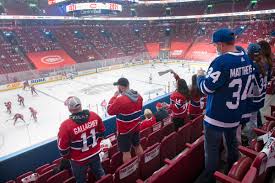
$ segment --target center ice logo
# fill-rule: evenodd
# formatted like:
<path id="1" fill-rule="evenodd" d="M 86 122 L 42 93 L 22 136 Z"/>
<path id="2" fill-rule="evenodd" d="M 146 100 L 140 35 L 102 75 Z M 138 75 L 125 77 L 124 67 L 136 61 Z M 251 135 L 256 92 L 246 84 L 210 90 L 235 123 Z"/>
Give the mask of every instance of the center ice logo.
<path id="1" fill-rule="evenodd" d="M 63 62 L 64 60 L 61 56 L 57 55 L 49 55 L 51 56 L 46 56 L 42 58 L 41 57 L 41 62 L 47 64 L 57 64 Z"/>

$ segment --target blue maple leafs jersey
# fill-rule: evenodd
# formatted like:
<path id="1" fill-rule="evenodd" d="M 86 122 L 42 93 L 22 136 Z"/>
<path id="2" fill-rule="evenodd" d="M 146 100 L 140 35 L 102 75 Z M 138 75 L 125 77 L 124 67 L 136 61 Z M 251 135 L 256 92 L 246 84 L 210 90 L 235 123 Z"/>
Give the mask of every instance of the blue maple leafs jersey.
<path id="1" fill-rule="evenodd" d="M 253 69 L 252 63 L 246 54 L 242 51 L 238 52 L 229 52 L 217 57 L 210 65 L 207 72 L 207 76 L 199 76 L 197 80 L 198 86 L 202 93 L 207 94 L 207 99 L 206 112 L 204 120 L 205 125 L 224 129 L 237 127 L 239 125 L 247 100 L 247 95 L 248 91 L 251 81 L 252 77 Z"/>

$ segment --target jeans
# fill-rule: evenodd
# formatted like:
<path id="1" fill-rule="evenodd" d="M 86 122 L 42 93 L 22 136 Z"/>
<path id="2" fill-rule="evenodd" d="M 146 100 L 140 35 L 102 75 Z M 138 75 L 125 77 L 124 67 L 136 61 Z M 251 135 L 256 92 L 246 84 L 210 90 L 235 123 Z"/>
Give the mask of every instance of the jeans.
<path id="1" fill-rule="evenodd" d="M 99 155 L 98 154 L 90 158 L 90 159 L 88 163 L 84 165 L 80 165 L 76 162 L 75 161 L 71 161 L 71 165 L 74 177 L 75 177 L 77 183 L 85 183 L 86 181 L 86 176 L 88 165 L 91 169 L 91 170 L 95 176 L 98 181 L 102 176 L 106 175 L 105 174 L 104 169 L 103 169 L 101 164 Z"/>
<path id="2" fill-rule="evenodd" d="M 219 166 L 220 156 L 220 147 L 222 140 L 224 134 L 228 153 L 227 154 L 227 162 L 228 166 L 227 169 L 229 170 L 232 166 L 238 159 L 239 155 L 238 150 L 238 144 L 236 136 L 236 132 L 237 128 L 233 128 L 224 130 L 224 131 L 204 125 L 204 131 L 205 139 L 204 143 L 205 159 L 205 169 L 199 177 L 197 178 L 196 183 L 210 183 L 215 182 L 214 173 L 214 172 L 218 170 Z"/>

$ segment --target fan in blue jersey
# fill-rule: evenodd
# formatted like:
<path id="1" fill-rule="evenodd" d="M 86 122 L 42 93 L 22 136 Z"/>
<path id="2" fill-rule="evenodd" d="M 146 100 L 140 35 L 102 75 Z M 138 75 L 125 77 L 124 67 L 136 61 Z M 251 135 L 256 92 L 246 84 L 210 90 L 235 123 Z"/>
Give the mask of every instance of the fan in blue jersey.
<path id="1" fill-rule="evenodd" d="M 206 76 L 202 70 L 198 70 L 198 77 L 197 82 L 199 88 L 207 97 L 206 113 L 204 119 L 204 129 L 205 139 L 204 143 L 205 151 L 205 169 L 196 181 L 200 183 L 207 182 L 215 182 L 213 174 L 218 168 L 220 151 L 220 147 L 223 135 L 225 136 L 227 149 L 228 149 L 227 166 L 228 171 L 236 160 L 237 161 L 239 156 L 237 148 L 238 144 L 236 136 L 236 130 L 240 123 L 243 109 L 246 103 L 248 86 L 250 85 L 253 70 L 252 63 L 243 51 L 238 51 L 235 46 L 235 35 L 231 30 L 224 28 L 216 31 L 213 35 L 212 41 L 216 47 L 219 54 L 212 62 L 209 67 Z"/>
<path id="2" fill-rule="evenodd" d="M 246 124 L 246 128 L 244 129 L 244 133 L 247 134 L 249 145 L 251 141 L 257 135 L 253 132 L 253 128 L 257 128 L 257 119 L 258 111 L 263 107 L 264 107 L 265 98 L 267 86 L 268 70 L 268 65 L 264 63 L 263 56 L 262 54 L 260 45 L 253 43 L 249 45 L 247 50 L 249 58 L 253 61 L 254 73 L 252 78 L 253 78 L 251 85 L 248 91 L 248 100 L 246 109 L 246 113 L 250 113 L 248 121 Z"/>

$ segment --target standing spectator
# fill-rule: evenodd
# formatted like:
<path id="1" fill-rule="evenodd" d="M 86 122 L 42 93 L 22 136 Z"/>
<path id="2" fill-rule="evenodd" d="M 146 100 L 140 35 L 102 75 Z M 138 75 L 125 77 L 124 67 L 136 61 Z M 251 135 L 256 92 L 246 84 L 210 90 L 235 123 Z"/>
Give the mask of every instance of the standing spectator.
<path id="1" fill-rule="evenodd" d="M 136 155 L 140 155 L 144 152 L 140 144 L 140 128 L 142 104 L 143 100 L 141 96 L 135 91 L 129 88 L 129 81 L 125 78 L 121 78 L 113 84 L 117 87 L 118 91 L 116 91 L 114 95 L 110 100 L 107 109 L 108 115 L 116 115 L 116 123 L 118 136 L 117 137 L 119 151 L 123 153 L 123 161 L 124 163 L 128 162 L 131 158 L 131 152 L 130 154 L 131 146 L 133 145 Z"/>
<path id="2" fill-rule="evenodd" d="M 265 65 L 265 69 L 269 70 L 268 71 L 267 78 L 268 83 L 270 81 L 273 73 L 272 74 L 273 63 L 272 65 L 273 60 L 273 56 L 271 55 L 273 55 L 270 44 L 267 42 L 263 40 L 261 41 L 260 41 L 257 43 L 261 46 L 261 50 L 263 57 L 263 58 Z M 261 127 L 262 125 L 262 121 L 260 109 L 257 116 L 257 123 L 258 127 Z"/>
<path id="3" fill-rule="evenodd" d="M 226 145 L 228 150 L 227 163 L 227 171 L 230 169 L 234 162 L 238 160 L 239 155 L 237 145 L 236 130 L 240 122 L 247 95 L 246 86 L 249 85 L 249 77 L 251 80 L 253 69 L 252 64 L 247 55 L 242 51 L 237 51 L 235 47 L 235 37 L 233 31 L 226 29 L 220 29 L 213 33 L 212 41 L 216 46 L 219 56 L 213 60 L 208 69 L 206 77 L 201 69 L 197 72 L 198 80 L 197 82 L 200 89 L 203 94 L 207 95 L 206 113 L 204 119 L 204 131 L 205 139 L 204 143 L 205 157 L 205 169 L 195 182 L 200 183 L 209 182 L 215 182 L 213 174 L 218 168 L 220 153 L 220 146 L 222 139 L 223 134 L 226 140 Z"/>
<path id="4" fill-rule="evenodd" d="M 58 148 L 61 155 L 65 158 L 70 160 L 73 172 L 77 183 L 81 183 L 86 182 L 86 176 L 88 165 L 91 169 L 97 180 L 98 179 L 105 175 L 104 171 L 101 164 L 99 155 L 100 151 L 100 141 L 104 134 L 105 128 L 101 118 L 95 113 L 87 110 L 82 110 L 82 107 L 80 99 L 74 96 L 68 98 L 65 102 L 65 104 L 71 114 L 68 119 L 63 122 L 62 123 L 59 129 L 58 138 Z"/>
<path id="5" fill-rule="evenodd" d="M 151 110 L 149 109 L 145 109 L 144 114 L 145 118 L 146 119 L 142 121 L 140 126 L 140 130 L 147 129 L 145 128 L 152 127 L 155 123 L 156 125 L 156 119 Z"/>
<path id="6" fill-rule="evenodd" d="M 251 90 L 247 90 L 252 92 L 253 93 L 249 93 L 248 97 L 249 97 L 247 108 L 247 112 L 250 113 L 249 122 L 246 123 L 246 127 L 243 131 L 247 133 L 248 140 L 249 145 L 250 144 L 252 139 L 256 137 L 256 135 L 253 131 L 253 127 L 254 128 L 258 127 L 257 122 L 257 116 L 259 111 L 263 106 L 264 108 L 266 90 L 267 86 L 268 70 L 268 68 L 263 59 L 263 58 L 260 45 L 252 43 L 253 44 L 249 44 L 248 49 L 248 54 L 249 58 L 253 61 L 254 71 L 255 81 L 254 79 L 251 86 Z"/>
<path id="7" fill-rule="evenodd" d="M 188 113 L 191 120 L 194 119 L 203 113 L 203 105 L 201 105 L 203 99 L 203 95 L 197 86 L 197 76 L 196 74 L 192 76 L 192 83 L 190 87 L 190 101 L 188 105 Z"/>
<path id="8" fill-rule="evenodd" d="M 169 108 L 171 111 L 171 117 L 176 129 L 184 125 L 185 121 L 186 123 L 188 118 L 187 109 L 188 101 L 190 97 L 189 89 L 185 80 L 180 78 L 172 69 L 171 72 L 172 73 L 173 73 L 177 83 L 176 89 L 170 96 L 170 103 Z"/>
<path id="9" fill-rule="evenodd" d="M 158 102 L 156 105 L 157 112 L 153 115 L 155 116 L 157 122 L 162 121 L 164 119 L 168 118 L 169 116 L 169 115 L 168 111 L 164 108 L 162 103 Z"/>

